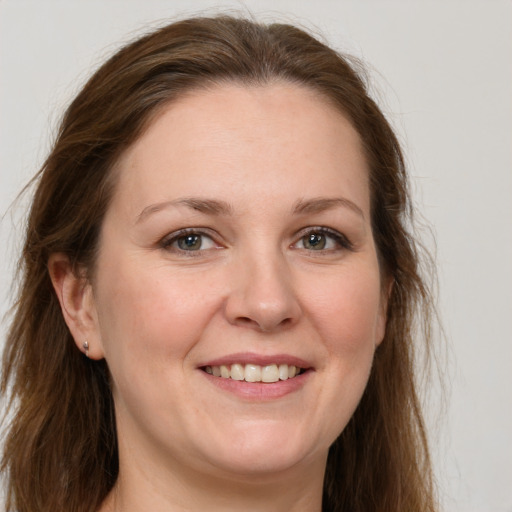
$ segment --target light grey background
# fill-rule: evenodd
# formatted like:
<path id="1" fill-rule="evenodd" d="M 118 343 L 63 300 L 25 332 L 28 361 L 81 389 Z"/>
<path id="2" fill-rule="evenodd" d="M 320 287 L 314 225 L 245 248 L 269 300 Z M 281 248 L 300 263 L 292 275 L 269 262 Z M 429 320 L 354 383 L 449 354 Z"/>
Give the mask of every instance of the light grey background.
<path id="1" fill-rule="evenodd" d="M 243 2 L 127 0 L 0 1 L 0 213 L 3 217 L 0 235 L 0 313 L 7 311 L 9 287 L 19 240 L 19 218 L 24 214 L 26 200 L 9 209 L 12 200 L 45 158 L 61 111 L 92 70 L 121 43 L 133 38 L 148 22 L 155 25 L 167 18 L 213 8 L 249 9 L 264 18 L 298 22 L 323 33 L 332 44 L 369 62 L 379 101 L 401 135 L 411 171 L 417 202 L 436 232 L 440 285 L 440 309 L 450 350 L 444 360 L 449 401 L 447 411 L 440 421 L 435 408 L 439 390 L 433 387 L 434 403 L 428 418 L 433 444 L 433 454 L 444 510 L 460 512 L 512 512 L 512 165 L 512 1 L 456 1 L 402 0 L 316 1 L 272 0 Z M 0 330 L 3 340 L 5 325 Z"/>

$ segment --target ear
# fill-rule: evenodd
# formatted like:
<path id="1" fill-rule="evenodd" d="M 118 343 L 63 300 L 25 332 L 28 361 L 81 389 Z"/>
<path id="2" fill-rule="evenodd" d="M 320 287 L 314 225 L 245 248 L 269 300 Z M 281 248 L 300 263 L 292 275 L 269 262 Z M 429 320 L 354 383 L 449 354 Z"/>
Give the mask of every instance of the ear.
<path id="1" fill-rule="evenodd" d="M 62 253 L 55 253 L 50 256 L 48 263 L 48 268 L 51 280 L 59 301 L 64 319 L 71 333 L 78 348 L 90 358 L 98 360 L 104 357 L 99 327 L 98 317 L 91 284 L 85 277 L 85 272 L 73 269 L 68 257 Z"/>
<path id="2" fill-rule="evenodd" d="M 388 305 L 394 285 L 394 279 L 390 276 L 386 281 L 382 283 L 382 287 L 380 309 L 376 327 L 376 347 L 380 345 L 384 338 L 386 330 L 387 318 Z"/>

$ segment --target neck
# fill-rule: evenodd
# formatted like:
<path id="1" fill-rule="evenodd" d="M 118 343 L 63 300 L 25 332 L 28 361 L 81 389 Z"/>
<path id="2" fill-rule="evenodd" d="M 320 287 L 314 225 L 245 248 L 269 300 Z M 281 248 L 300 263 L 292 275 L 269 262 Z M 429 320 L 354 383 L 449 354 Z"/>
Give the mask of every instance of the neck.
<path id="1" fill-rule="evenodd" d="M 229 510 L 242 510 L 246 512 L 297 512 L 307 510 L 311 512 L 320 512 L 321 508 L 325 459 L 271 474 L 233 475 L 224 474 L 220 471 L 207 474 L 181 467 L 179 472 L 166 470 L 155 472 L 146 466 L 143 467 L 131 464 L 127 468 L 120 462 L 120 476 L 114 488 L 100 508 L 100 512 L 143 512 L 150 510 L 157 512 L 197 512 L 201 511 L 217 512 Z"/>

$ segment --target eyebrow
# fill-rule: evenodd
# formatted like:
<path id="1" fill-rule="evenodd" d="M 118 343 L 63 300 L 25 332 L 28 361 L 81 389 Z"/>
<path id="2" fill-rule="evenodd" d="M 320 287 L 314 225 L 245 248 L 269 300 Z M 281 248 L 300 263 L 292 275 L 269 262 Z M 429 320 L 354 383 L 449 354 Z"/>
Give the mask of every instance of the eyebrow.
<path id="1" fill-rule="evenodd" d="M 181 198 L 175 200 L 162 202 L 150 205 L 143 209 L 136 219 L 136 223 L 139 223 L 152 214 L 168 208 L 184 206 L 202 213 L 213 215 L 232 215 L 232 208 L 227 202 L 212 199 L 192 198 Z"/>
<path id="2" fill-rule="evenodd" d="M 348 208 L 360 216 L 365 219 L 362 209 L 349 199 L 336 197 L 338 198 L 315 198 L 308 200 L 299 200 L 295 205 L 293 212 L 297 214 L 318 213 L 335 208 L 341 207 Z"/>
<path id="3" fill-rule="evenodd" d="M 202 213 L 211 215 L 224 216 L 232 215 L 233 211 L 231 205 L 227 202 L 213 199 L 195 198 L 184 198 L 152 204 L 143 209 L 136 219 L 136 223 L 139 223 L 152 214 L 168 208 L 184 206 Z M 364 219 L 364 213 L 355 203 L 345 198 L 315 198 L 307 200 L 298 200 L 292 210 L 294 214 L 320 213 L 332 209 L 340 207 L 348 208 L 360 216 Z"/>

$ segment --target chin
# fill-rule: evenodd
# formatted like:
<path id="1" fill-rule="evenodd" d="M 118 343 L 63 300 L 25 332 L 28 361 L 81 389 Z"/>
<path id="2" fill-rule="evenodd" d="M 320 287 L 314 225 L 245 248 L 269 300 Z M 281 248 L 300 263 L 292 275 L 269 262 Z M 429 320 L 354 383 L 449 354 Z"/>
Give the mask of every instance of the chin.
<path id="1" fill-rule="evenodd" d="M 229 435 L 229 439 L 221 444 L 225 449 L 220 453 L 211 454 L 211 460 L 215 466 L 228 472 L 243 476 L 252 477 L 270 475 L 286 472 L 300 466 L 311 464 L 312 460 L 321 459 L 325 461 L 330 443 L 319 444 L 311 437 L 305 437 L 303 432 L 293 431 L 286 429 L 279 425 L 274 424 L 265 428 L 261 425 L 256 426 L 252 429 Z"/>
<path id="2" fill-rule="evenodd" d="M 242 479 L 248 478 L 252 479 L 260 477 L 275 477 L 276 474 L 283 474 L 301 465 L 305 460 L 303 455 L 298 453 L 293 454 L 285 453 L 260 453 L 256 454 L 232 455 L 228 460 L 215 460 L 215 467 L 220 469 L 227 473 L 236 475 Z"/>

